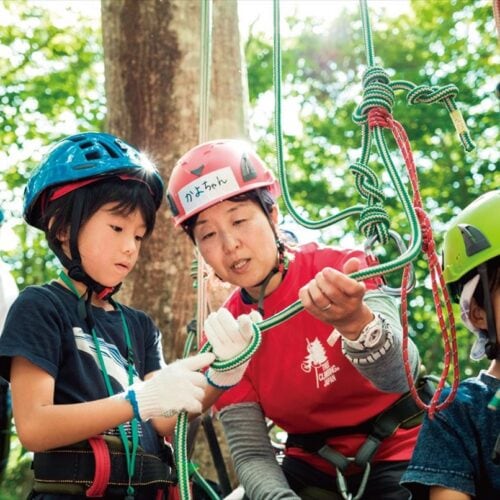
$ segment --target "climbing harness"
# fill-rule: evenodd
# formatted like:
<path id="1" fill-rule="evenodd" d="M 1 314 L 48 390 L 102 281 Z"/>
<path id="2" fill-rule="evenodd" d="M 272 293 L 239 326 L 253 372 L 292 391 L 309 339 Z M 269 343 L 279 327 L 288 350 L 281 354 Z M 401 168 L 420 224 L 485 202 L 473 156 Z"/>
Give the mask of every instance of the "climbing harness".
<path id="1" fill-rule="evenodd" d="M 34 481 L 33 490 L 38 493 L 84 495 L 88 497 L 119 496 L 129 498 L 131 494 L 130 488 L 147 488 L 155 493 L 159 490 L 163 491 L 175 483 L 175 471 L 169 466 L 167 462 L 154 455 L 146 453 L 139 447 L 135 458 L 135 468 L 133 479 L 129 480 L 126 453 L 120 438 L 115 436 L 104 435 L 95 437 L 68 447 L 59 448 L 44 452 L 35 452 L 33 465 L 34 473 Z"/>
<path id="2" fill-rule="evenodd" d="M 286 447 L 297 447 L 312 453 L 317 453 L 333 465 L 337 471 L 336 479 L 339 492 L 345 500 L 358 500 L 363 496 L 371 469 L 371 461 L 385 438 L 394 434 L 398 428 L 411 428 L 420 424 L 424 413 L 423 409 L 418 406 L 411 393 L 407 392 L 389 407 L 375 417 L 358 425 L 346 427 L 341 427 L 314 433 L 298 434 L 288 434 Z M 354 457 L 347 457 L 327 444 L 327 440 L 336 436 L 351 435 L 362 434 L 367 436 Z M 345 476 L 346 472 L 353 464 L 362 470 L 362 479 L 355 495 L 351 494 L 348 490 Z M 417 384 L 419 398 L 427 402 L 431 401 L 434 391 L 434 385 L 429 377 L 423 376 Z"/>

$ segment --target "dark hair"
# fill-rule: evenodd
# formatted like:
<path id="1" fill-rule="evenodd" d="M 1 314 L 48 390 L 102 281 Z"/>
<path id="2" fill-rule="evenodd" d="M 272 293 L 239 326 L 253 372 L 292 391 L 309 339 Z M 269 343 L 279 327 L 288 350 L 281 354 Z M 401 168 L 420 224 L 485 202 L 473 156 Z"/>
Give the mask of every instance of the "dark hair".
<path id="1" fill-rule="evenodd" d="M 156 217 L 156 209 L 154 201 L 147 187 L 144 183 L 131 180 L 123 180 L 118 177 L 114 176 L 90 184 L 70 192 L 62 197 L 50 202 L 42 218 L 42 223 L 48 241 L 60 246 L 58 236 L 68 230 L 72 223 L 73 213 L 78 202 L 82 204 L 80 227 L 84 225 L 103 205 L 110 203 L 116 203 L 113 212 L 126 216 L 138 208 L 144 219 L 146 227 L 145 237 L 149 236 L 154 228 Z M 50 230 L 48 226 L 52 219 Z"/>
<path id="2" fill-rule="evenodd" d="M 274 198 L 266 187 L 262 187 L 245 192 L 234 196 L 223 201 L 241 202 L 246 201 L 252 201 L 258 204 L 263 210 L 268 217 L 269 217 L 276 202 Z M 199 213 L 194 215 L 185 221 L 182 226 L 184 230 L 194 243 L 194 228 L 199 215 Z"/>

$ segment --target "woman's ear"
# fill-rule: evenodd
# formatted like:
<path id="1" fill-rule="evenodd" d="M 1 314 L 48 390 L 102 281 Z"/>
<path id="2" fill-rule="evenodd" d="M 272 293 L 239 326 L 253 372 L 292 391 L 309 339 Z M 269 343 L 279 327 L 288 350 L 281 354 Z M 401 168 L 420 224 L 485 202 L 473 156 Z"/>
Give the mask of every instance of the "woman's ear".
<path id="1" fill-rule="evenodd" d="M 278 225 L 279 213 L 279 209 L 277 204 L 274 204 L 271 210 L 270 216 L 271 220 L 276 227 Z"/>
<path id="2" fill-rule="evenodd" d="M 477 303 L 476 299 L 472 296 L 469 313 L 469 318 L 473 326 L 479 329 L 483 330 L 487 330 L 487 320 L 486 311 L 481 307 Z"/>

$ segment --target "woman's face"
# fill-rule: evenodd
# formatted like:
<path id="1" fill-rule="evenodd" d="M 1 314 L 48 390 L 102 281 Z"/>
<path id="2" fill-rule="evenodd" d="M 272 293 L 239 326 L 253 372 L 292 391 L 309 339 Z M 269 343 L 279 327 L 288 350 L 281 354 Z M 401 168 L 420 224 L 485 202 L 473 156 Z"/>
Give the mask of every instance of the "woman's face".
<path id="1" fill-rule="evenodd" d="M 269 219 L 260 206 L 256 202 L 249 200 L 235 202 L 226 200 L 201 212 L 195 225 L 193 235 L 197 246 L 202 256 L 222 280 L 245 289 L 253 296 L 257 297 L 260 289 L 259 285 L 267 276 L 276 264 L 278 255 L 275 236 Z M 272 223 L 275 224 L 277 219 L 277 210 L 275 206 L 271 214 Z M 278 285 L 271 282 L 266 289 L 268 294 Z"/>

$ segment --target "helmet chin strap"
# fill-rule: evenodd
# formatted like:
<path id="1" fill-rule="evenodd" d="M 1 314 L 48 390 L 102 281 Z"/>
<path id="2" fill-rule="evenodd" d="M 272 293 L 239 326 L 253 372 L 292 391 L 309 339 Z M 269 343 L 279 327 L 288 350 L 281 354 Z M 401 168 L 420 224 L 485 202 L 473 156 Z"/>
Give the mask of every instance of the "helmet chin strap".
<path id="1" fill-rule="evenodd" d="M 487 265 L 483 263 L 477 267 L 480 277 L 480 281 L 483 288 L 484 306 L 486 314 L 488 339 L 485 346 L 485 352 L 488 359 L 492 360 L 500 358 L 500 350 L 498 347 L 497 333 L 494 314 L 493 315 L 492 299 L 488 284 L 487 269 Z"/>
<path id="2" fill-rule="evenodd" d="M 258 299 L 254 299 L 244 287 L 241 291 L 244 301 L 251 303 L 257 303 L 258 310 L 261 315 L 264 316 L 264 312 L 263 303 L 266 289 L 270 281 L 275 274 L 279 273 L 284 276 L 288 267 L 288 260 L 285 255 L 285 247 L 282 241 L 277 236 L 274 229 L 272 225 L 273 232 L 275 233 L 277 250 L 278 252 L 277 265 L 274 266 L 264 279 L 251 288 L 260 287 Z"/>

